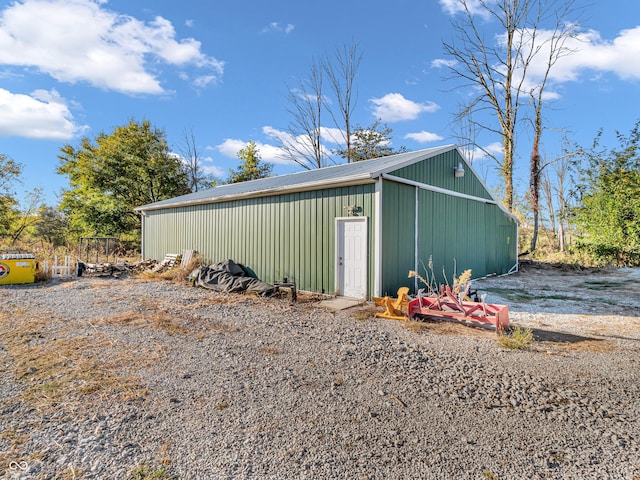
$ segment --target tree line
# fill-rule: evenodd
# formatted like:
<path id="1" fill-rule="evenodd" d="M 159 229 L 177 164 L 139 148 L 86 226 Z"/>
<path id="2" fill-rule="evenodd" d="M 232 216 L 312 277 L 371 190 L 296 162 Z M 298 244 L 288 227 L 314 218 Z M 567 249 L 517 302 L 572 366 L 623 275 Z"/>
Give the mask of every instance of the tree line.
<path id="1" fill-rule="evenodd" d="M 640 264 L 638 151 L 638 123 L 628 135 L 617 133 L 619 145 L 609 149 L 601 145 L 601 132 L 587 149 L 566 140 L 562 154 L 548 161 L 543 152 L 542 137 L 547 128 L 544 115 L 547 100 L 544 93 L 558 60 L 573 53 L 568 44 L 578 35 L 574 0 L 498 0 L 494 2 L 459 1 L 460 13 L 452 19 L 452 39 L 443 41 L 450 81 L 472 93 L 453 115 L 461 132 L 457 134 L 460 150 L 472 160 L 472 151 L 482 151 L 494 161 L 503 182 L 497 192 L 506 208 L 521 218 L 528 252 L 536 253 L 541 231 L 546 244 L 561 253 L 574 248 L 597 260 L 625 264 Z M 40 206 L 41 192 L 33 191 L 19 207 L 10 189 L 20 176 L 21 166 L 6 156 L 0 156 L 0 236 L 14 240 L 44 224 L 52 226 L 46 234 L 54 240 L 62 230 L 72 235 L 117 235 L 138 239 L 140 220 L 133 211 L 133 207 L 207 188 L 220 183 L 252 180 L 272 175 L 272 165 L 263 162 L 256 142 L 249 142 L 238 153 L 239 167 L 230 170 L 227 179 L 216 179 L 204 173 L 193 131 L 183 130 L 180 156 L 170 151 L 163 131 L 147 122 L 132 121 L 92 140 L 84 137 L 78 146 L 65 145 L 60 152 L 58 173 L 68 176 L 70 187 L 64 191 L 58 208 Z M 287 88 L 287 109 L 290 121 L 286 129 L 276 134 L 283 157 L 305 169 L 364 160 L 405 151 L 404 147 L 392 148 L 391 129 L 378 119 L 364 128 L 353 120 L 358 98 L 357 75 L 363 56 L 354 41 L 320 57 L 313 58 L 307 74 Z M 523 197 L 514 188 L 516 139 L 526 132 L 531 133 L 528 188 Z M 497 37 L 483 35 L 482 25 L 489 21 L 499 22 L 503 33 Z M 487 136 L 499 139 L 502 149 L 498 154 L 481 147 Z"/>
<path id="2" fill-rule="evenodd" d="M 20 180 L 22 166 L 6 155 L 0 154 L 0 238 L 5 246 L 15 244 L 21 239 L 38 239 L 55 246 L 65 245 L 82 236 L 110 236 L 139 241 L 140 219 L 134 212 L 135 207 L 192 192 L 216 183 L 232 183 L 263 178 L 272 174 L 271 165 L 262 161 L 258 146 L 252 141 L 238 152 L 239 168 L 230 170 L 226 181 L 213 179 L 196 169 L 200 180 L 198 188 L 194 186 L 189 164 L 169 150 L 162 130 L 145 121 L 139 122 L 132 120 L 127 125 L 115 128 L 111 134 L 100 134 L 92 141 L 86 138 L 76 147 L 66 145 L 60 149 L 58 173 L 68 176 L 69 188 L 64 191 L 59 206 L 44 205 L 42 191 L 35 189 L 18 202 L 14 189 Z M 598 132 L 590 146 L 566 143 L 563 154 L 548 165 L 541 176 L 541 192 L 540 219 L 543 234 L 552 251 L 578 253 L 583 260 L 612 263 L 618 265 L 640 265 L 640 119 L 628 133 L 616 132 L 617 144 L 613 147 L 602 145 L 603 131 Z M 522 219 L 522 230 L 532 232 L 531 204 L 516 202 L 516 211 Z M 355 148 L 354 162 L 365 152 Z"/>

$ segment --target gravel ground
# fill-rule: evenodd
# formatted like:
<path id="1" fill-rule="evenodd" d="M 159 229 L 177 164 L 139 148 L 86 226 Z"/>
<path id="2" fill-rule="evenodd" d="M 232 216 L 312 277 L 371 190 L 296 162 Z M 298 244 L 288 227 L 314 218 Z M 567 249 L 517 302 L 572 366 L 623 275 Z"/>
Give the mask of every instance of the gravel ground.
<path id="1" fill-rule="evenodd" d="M 487 302 L 509 304 L 513 323 L 533 328 L 536 339 L 527 351 L 501 348 L 493 332 L 443 323 L 426 323 L 423 327 L 373 317 L 371 304 L 334 313 L 315 307 L 313 296 L 303 296 L 295 306 L 285 300 L 225 295 L 170 282 L 84 278 L 42 285 L 0 288 L 0 474 L 9 479 L 170 479 L 302 478 L 355 479 L 640 479 L 640 309 L 633 294 L 639 275 L 608 271 L 606 283 L 621 284 L 612 294 L 603 287 L 586 300 L 579 288 L 600 276 L 532 269 L 509 277 L 489 278 L 475 283 L 480 292 L 488 292 Z M 554 274 L 563 281 L 559 287 L 551 278 Z"/>

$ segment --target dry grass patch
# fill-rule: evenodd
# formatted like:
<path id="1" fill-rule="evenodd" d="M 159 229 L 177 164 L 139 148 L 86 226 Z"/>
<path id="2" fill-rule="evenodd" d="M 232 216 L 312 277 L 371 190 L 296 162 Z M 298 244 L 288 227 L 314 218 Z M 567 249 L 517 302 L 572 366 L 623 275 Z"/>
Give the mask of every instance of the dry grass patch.
<path id="1" fill-rule="evenodd" d="M 281 349 L 277 347 L 260 347 L 260 352 L 266 355 L 277 355 L 282 353 L 282 349 Z"/>
<path id="2" fill-rule="evenodd" d="M 130 366 L 158 361 L 160 355 L 147 347 L 133 348 L 115 343 L 100 333 L 89 335 L 74 334 L 69 323 L 60 319 L 36 317 L 23 311 L 13 311 L 10 316 L 7 312 L 0 312 L 0 339 L 4 348 L 0 352 L 3 362 L 7 366 L 1 374 L 15 378 L 15 383 L 21 387 L 19 393 L 3 400 L 3 406 L 22 403 L 44 415 L 61 410 L 73 415 L 99 403 L 141 401 L 149 392 L 137 376 L 129 371 Z M 0 438 L 3 442 L 3 450 L 0 454 L 0 464 L 7 465 L 11 461 L 30 461 L 36 459 L 33 454 L 28 458 L 22 458 L 22 447 L 41 426 L 38 420 L 20 419 L 0 413 L 0 423 L 6 426 L 0 430 Z M 80 478 L 81 472 L 70 467 L 55 478 Z"/>
<path id="3" fill-rule="evenodd" d="M 205 323 L 201 326 L 207 330 L 212 330 L 217 332 L 226 333 L 235 333 L 240 331 L 239 327 L 223 323 Z"/>
<path id="4" fill-rule="evenodd" d="M 495 337 L 495 330 L 480 327 L 473 325 L 469 325 L 458 322 L 442 320 L 434 320 L 426 318 L 425 320 L 408 321 L 405 325 L 408 330 L 418 333 L 424 332 L 439 335 L 459 336 L 458 335 L 486 338 L 490 338 Z"/>
<path id="5" fill-rule="evenodd" d="M 367 306 L 358 308 L 351 311 L 351 317 L 357 320 L 362 321 L 366 320 L 370 318 L 374 318 L 374 315 L 380 311 L 375 305 L 369 305 Z"/>
<path id="6" fill-rule="evenodd" d="M 110 355 L 105 352 L 113 348 L 113 344 L 100 335 L 88 336 L 70 336 L 65 332 L 63 323 L 53 319 L 31 318 L 28 314 L 17 315 L 13 313 L 10 318 L 6 313 L 0 315 L 0 337 L 13 364 L 13 372 L 18 382 L 24 386 L 21 395 L 22 399 L 42 412 L 87 401 L 94 397 L 112 396 L 122 401 L 143 398 L 147 392 L 135 376 L 120 373 L 136 359 L 127 349 Z"/>
<path id="7" fill-rule="evenodd" d="M 166 270 L 156 272 L 152 270 L 146 270 L 136 274 L 135 277 L 144 280 L 163 280 L 178 283 L 187 283 L 190 275 L 194 270 L 203 265 L 204 261 L 203 257 L 196 254 L 186 266 L 179 266 Z"/>
<path id="8" fill-rule="evenodd" d="M 147 312 L 140 312 L 131 310 L 124 313 L 101 319 L 100 323 L 108 325 L 119 325 L 136 327 L 141 328 L 146 328 L 159 329 L 169 334 L 174 335 L 186 334 L 191 333 L 189 329 L 180 324 L 179 320 L 173 315 L 167 312 L 159 310 Z"/>
<path id="9" fill-rule="evenodd" d="M 201 299 L 194 303 L 190 305 L 185 306 L 182 308 L 188 309 L 192 309 L 205 308 L 209 306 L 227 304 L 233 304 L 241 302 L 247 299 L 245 296 L 237 294 L 224 294 L 212 291 L 210 296 L 204 299 Z"/>
<path id="10" fill-rule="evenodd" d="M 410 321 L 405 324 L 407 329 L 413 332 L 418 333 L 428 329 L 428 325 L 424 322 L 418 321 Z"/>

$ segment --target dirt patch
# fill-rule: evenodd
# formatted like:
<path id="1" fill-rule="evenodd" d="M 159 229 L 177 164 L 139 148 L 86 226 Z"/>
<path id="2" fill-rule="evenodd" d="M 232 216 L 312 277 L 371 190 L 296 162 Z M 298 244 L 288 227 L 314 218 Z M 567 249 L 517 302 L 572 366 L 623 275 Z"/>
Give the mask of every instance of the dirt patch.
<path id="1" fill-rule="evenodd" d="M 566 265 L 524 264 L 516 274 L 505 276 L 484 278 L 473 283 L 479 294 L 487 293 L 486 302 L 509 305 L 511 323 L 533 329 L 535 341 L 553 348 L 605 352 L 615 349 L 620 340 L 640 348 L 640 268 L 624 268 L 582 269 Z"/>

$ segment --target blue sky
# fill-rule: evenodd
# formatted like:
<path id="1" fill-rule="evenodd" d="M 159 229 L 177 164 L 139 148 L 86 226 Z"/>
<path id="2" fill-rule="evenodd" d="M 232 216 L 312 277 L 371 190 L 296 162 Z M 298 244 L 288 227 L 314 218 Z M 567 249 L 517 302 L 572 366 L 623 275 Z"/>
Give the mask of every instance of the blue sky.
<path id="1" fill-rule="evenodd" d="M 0 151 L 24 165 L 23 185 L 17 185 L 18 195 L 37 187 L 45 191 L 48 203 L 57 205 L 57 195 L 67 186 L 66 177 L 55 174 L 60 148 L 66 144 L 77 146 L 84 135 L 93 138 L 131 120 L 148 120 L 164 130 L 171 149 L 180 151 L 184 129 L 192 129 L 206 170 L 224 179 L 238 164 L 236 153 L 250 139 L 258 144 L 263 160 L 274 163 L 274 173 L 281 174 L 301 169 L 282 160 L 276 136 L 285 130 L 292 117 L 287 112 L 287 90 L 308 74 L 312 60 L 354 41 L 363 55 L 356 79 L 358 94 L 354 122 L 367 127 L 378 118 L 393 129 L 393 146 L 413 150 L 455 143 L 452 116 L 467 91 L 444 79 L 442 40 L 452 40 L 451 18 L 455 15 L 456 0 L 365 2 L 327 0 L 320 2 L 237 0 L 226 2 L 150 0 L 24 0 L 0 3 Z M 549 160 L 560 153 L 561 131 L 570 132 L 570 138 L 587 146 L 601 127 L 605 129 L 604 143 L 615 146 L 614 130 L 628 132 L 640 114 L 640 3 L 636 0 L 578 1 L 580 41 L 571 46 L 576 50 L 556 65 L 548 89 L 551 101 L 546 111 L 542 153 Z M 524 131 L 518 135 L 516 186 L 526 188 L 531 135 Z M 474 155 L 474 166 L 490 185 L 496 182 L 493 161 Z M 489 39 L 497 33 L 494 22 L 481 22 Z M 480 141 L 488 148 L 500 139 L 486 135 Z"/>

